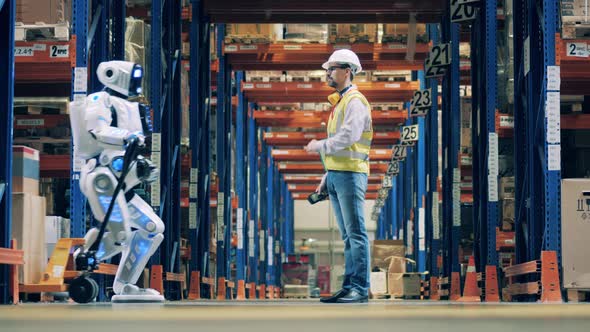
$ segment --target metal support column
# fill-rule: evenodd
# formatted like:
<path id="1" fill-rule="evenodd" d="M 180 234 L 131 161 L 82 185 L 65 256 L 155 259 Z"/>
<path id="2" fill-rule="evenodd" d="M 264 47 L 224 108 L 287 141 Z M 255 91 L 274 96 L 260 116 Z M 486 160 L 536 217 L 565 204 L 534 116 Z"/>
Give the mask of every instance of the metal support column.
<path id="1" fill-rule="evenodd" d="M 266 283 L 267 287 L 274 286 L 275 284 L 274 275 L 275 271 L 274 264 L 275 266 L 274 257 L 274 241 L 275 237 L 274 234 L 275 224 L 274 211 L 275 201 L 274 197 L 276 188 L 275 187 L 275 170 L 274 159 L 272 156 L 272 147 L 267 147 L 267 186 L 266 197 L 267 195 L 266 204 L 266 235 L 267 239 L 266 248 L 266 261 L 267 265 L 266 276 Z"/>
<path id="2" fill-rule="evenodd" d="M 426 163 L 427 163 L 427 190 L 426 231 L 426 242 L 428 251 L 428 255 L 426 268 L 430 271 L 430 275 L 438 277 L 439 273 L 438 268 L 437 261 L 440 245 L 439 197 L 437 180 L 439 175 L 438 160 L 438 82 L 439 80 L 432 78 L 427 80 L 427 88 L 431 89 L 432 106 L 429 110 L 426 117 L 426 125 L 425 136 L 427 143 Z M 430 39 L 435 46 L 439 43 L 438 25 L 434 24 L 428 24 L 428 31 Z"/>
<path id="3" fill-rule="evenodd" d="M 90 67 L 89 93 L 95 93 L 100 91 L 105 87 L 99 81 L 95 71 L 98 66 L 101 62 L 109 61 L 109 36 L 111 32 L 109 28 L 109 23 L 110 5 L 108 0 L 91 0 L 91 12 L 92 18 L 91 27 L 96 29 L 90 31 L 90 44 L 91 46 L 89 51 Z"/>
<path id="4" fill-rule="evenodd" d="M 426 192 L 427 188 L 426 179 L 426 142 L 425 121 L 424 117 L 418 117 L 415 121 L 419 128 L 419 138 L 416 144 L 415 168 L 416 180 L 415 217 L 417 220 L 415 223 L 417 232 L 416 236 L 418 240 L 418 245 L 416 253 L 418 272 L 426 272 Z M 419 71 L 418 74 L 421 89 L 426 89 L 426 84 L 423 71 Z"/>
<path id="5" fill-rule="evenodd" d="M 111 26 L 112 36 L 111 49 L 111 53 L 110 60 L 125 60 L 125 42 L 126 20 L 126 1 L 111 0 L 111 9 L 112 17 Z"/>
<path id="6" fill-rule="evenodd" d="M 73 72 L 73 81 L 79 80 L 86 81 L 89 70 L 94 71 L 96 67 L 87 68 L 87 61 L 88 57 L 87 48 L 87 35 L 88 31 L 87 27 L 88 23 L 87 18 L 88 7 L 87 6 L 88 2 L 84 0 L 74 0 L 72 4 L 73 31 L 76 36 L 76 67 Z M 76 163 L 77 156 L 74 156 L 71 160 L 70 203 L 71 237 L 84 237 L 86 230 L 86 201 L 85 197 L 81 192 L 79 184 L 80 173 L 82 162 Z M 73 89 L 72 100 L 80 100 L 86 98 L 87 92 L 87 87 L 82 85 L 78 86 L 82 89 L 78 91 Z M 72 85 L 76 88 L 76 83 Z"/>
<path id="7" fill-rule="evenodd" d="M 241 89 L 241 85 L 244 78 L 244 72 L 236 72 L 236 89 L 238 96 L 238 105 L 236 119 L 236 143 L 237 147 L 236 152 L 236 190 L 238 198 L 237 223 L 237 232 L 238 240 L 236 264 L 236 277 L 237 281 L 245 281 L 246 277 L 246 261 L 244 249 L 244 242 L 245 232 L 244 221 L 247 221 L 247 206 L 246 185 L 247 185 L 245 169 L 247 158 L 245 147 L 247 140 L 245 140 L 247 108 L 247 102 Z"/>
<path id="8" fill-rule="evenodd" d="M 255 106 L 251 103 L 248 112 L 248 155 L 249 199 L 248 205 L 249 209 L 248 214 L 249 218 L 248 231 L 248 282 L 258 284 L 258 253 L 259 249 L 258 226 L 258 212 L 259 202 L 258 175 L 259 177 L 258 168 L 259 163 L 258 152 L 258 132 L 253 114 Z"/>
<path id="9" fill-rule="evenodd" d="M 5 0 L 0 5 L 0 77 L 3 77 L 0 83 L 0 111 L 2 119 L 0 122 L 0 146 L 2 158 L 2 170 L 0 175 L 0 248 L 10 248 L 11 237 L 12 205 L 12 150 L 13 140 L 12 136 L 13 114 L 14 80 L 14 60 L 15 6 L 16 0 Z M 9 265 L 0 265 L 0 304 L 6 304 L 10 302 L 9 291 Z"/>

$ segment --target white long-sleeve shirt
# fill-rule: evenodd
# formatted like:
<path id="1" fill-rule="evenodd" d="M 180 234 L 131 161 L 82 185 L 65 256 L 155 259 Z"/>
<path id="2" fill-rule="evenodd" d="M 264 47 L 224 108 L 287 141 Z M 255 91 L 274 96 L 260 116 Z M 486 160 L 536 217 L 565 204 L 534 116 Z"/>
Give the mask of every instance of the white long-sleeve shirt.
<path id="1" fill-rule="evenodd" d="M 371 130 L 371 121 L 368 108 L 359 98 L 352 98 L 345 109 L 343 123 L 334 136 L 328 138 L 323 141 L 321 152 L 324 154 L 331 154 L 344 149 L 359 141 L 363 132 Z M 357 87 L 353 85 L 345 94 L 351 93 Z"/>

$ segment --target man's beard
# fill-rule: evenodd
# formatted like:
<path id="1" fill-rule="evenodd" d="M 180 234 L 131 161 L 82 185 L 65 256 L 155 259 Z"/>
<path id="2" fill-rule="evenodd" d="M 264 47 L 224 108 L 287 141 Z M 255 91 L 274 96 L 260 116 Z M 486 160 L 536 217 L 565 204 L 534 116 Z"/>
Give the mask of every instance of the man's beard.
<path id="1" fill-rule="evenodd" d="M 337 83 L 333 80 L 332 79 L 328 79 L 328 85 L 331 87 L 335 88 L 337 87 Z"/>

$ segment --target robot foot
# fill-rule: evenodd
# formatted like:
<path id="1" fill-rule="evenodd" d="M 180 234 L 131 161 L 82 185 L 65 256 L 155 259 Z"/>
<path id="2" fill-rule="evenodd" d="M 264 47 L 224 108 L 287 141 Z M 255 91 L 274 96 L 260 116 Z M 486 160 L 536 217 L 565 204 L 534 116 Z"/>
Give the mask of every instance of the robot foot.
<path id="1" fill-rule="evenodd" d="M 114 303 L 160 303 L 165 301 L 165 298 L 157 291 L 153 289 L 143 289 L 131 284 L 128 284 L 124 286 L 121 294 L 116 295 L 112 297 L 111 301 Z"/>

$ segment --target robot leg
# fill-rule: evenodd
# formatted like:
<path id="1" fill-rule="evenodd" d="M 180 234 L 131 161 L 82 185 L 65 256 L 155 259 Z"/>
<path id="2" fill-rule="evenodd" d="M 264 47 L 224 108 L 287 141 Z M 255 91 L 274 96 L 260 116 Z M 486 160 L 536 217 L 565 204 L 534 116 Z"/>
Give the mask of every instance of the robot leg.
<path id="1" fill-rule="evenodd" d="M 135 229 L 131 240 L 123 251 L 123 255 L 115 279 L 113 290 L 118 295 L 112 298 L 113 302 L 142 301 L 162 301 L 165 299 L 158 292 L 152 289 L 141 289 L 135 285 L 138 279 L 149 259 L 154 253 L 162 242 L 163 238 L 164 225 L 158 216 L 154 213 L 152 208 L 138 196 L 136 195 L 129 201 L 128 205 L 131 218 L 131 226 Z"/>

